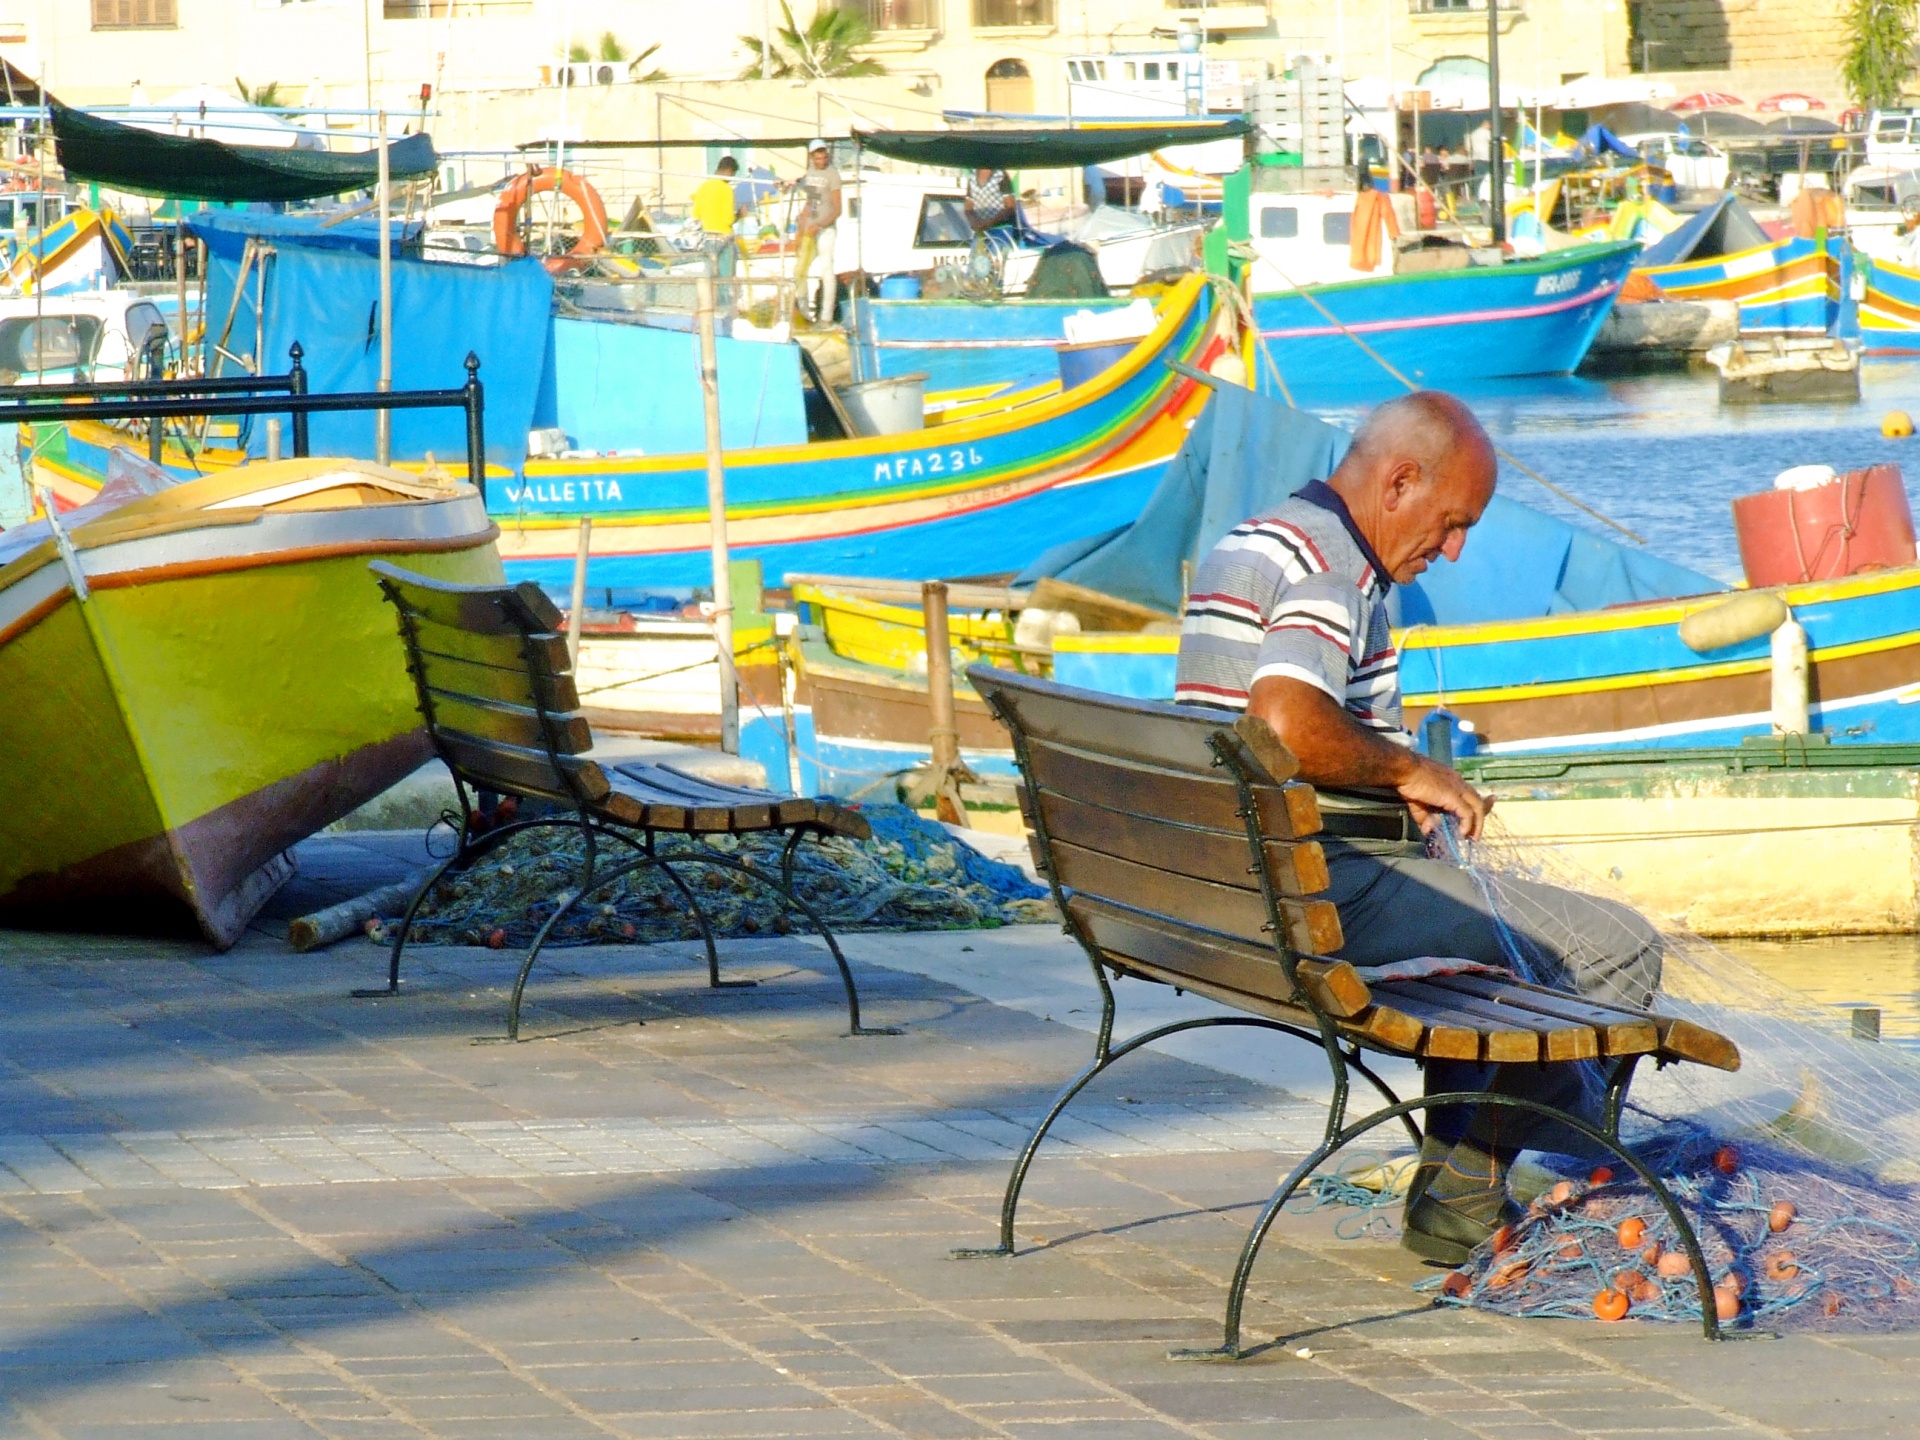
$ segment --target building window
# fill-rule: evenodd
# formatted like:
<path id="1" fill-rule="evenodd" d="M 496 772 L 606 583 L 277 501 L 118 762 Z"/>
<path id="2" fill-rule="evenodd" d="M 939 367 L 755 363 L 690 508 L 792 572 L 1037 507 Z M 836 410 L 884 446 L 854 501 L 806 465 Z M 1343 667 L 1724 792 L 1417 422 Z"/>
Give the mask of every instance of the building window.
<path id="1" fill-rule="evenodd" d="M 935 13 L 936 0 L 858 0 L 858 5 L 842 7 L 856 9 L 865 16 L 874 31 L 932 29 L 937 28 Z"/>
<path id="2" fill-rule="evenodd" d="M 176 0 L 92 0 L 92 28 L 96 30 L 111 29 L 177 28 Z"/>
<path id="3" fill-rule="evenodd" d="M 973 25 L 983 28 L 1006 27 L 1052 27 L 1055 23 L 1055 0 L 973 0 L 974 14 Z"/>

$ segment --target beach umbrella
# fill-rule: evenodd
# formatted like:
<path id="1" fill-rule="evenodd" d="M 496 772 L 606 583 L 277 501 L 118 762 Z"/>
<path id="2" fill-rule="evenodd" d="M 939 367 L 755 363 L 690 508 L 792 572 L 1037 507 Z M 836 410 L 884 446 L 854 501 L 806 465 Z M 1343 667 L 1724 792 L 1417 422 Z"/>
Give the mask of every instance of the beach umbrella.
<path id="1" fill-rule="evenodd" d="M 1803 114 L 1809 111 L 1827 108 L 1821 99 L 1797 92 L 1785 92 L 1764 98 L 1755 108 L 1760 113 L 1776 112 L 1782 114 Z"/>
<path id="2" fill-rule="evenodd" d="M 1675 112 L 1684 113 L 1742 106 L 1746 103 L 1741 98 L 1725 92 L 1708 91 L 1691 94 L 1673 103 L 1669 108 Z"/>

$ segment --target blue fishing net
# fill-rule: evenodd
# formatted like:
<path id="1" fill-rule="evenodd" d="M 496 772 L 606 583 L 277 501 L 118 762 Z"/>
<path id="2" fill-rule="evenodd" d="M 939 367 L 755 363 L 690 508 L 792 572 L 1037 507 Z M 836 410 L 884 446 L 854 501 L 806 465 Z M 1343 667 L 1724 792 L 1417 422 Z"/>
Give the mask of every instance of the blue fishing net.
<path id="1" fill-rule="evenodd" d="M 874 832 L 870 841 L 808 837 L 794 853 L 796 893 L 837 930 L 938 930 L 1046 922 L 1056 919 L 1048 893 L 1015 867 L 990 859 L 903 805 L 861 807 Z M 442 878 L 416 915 L 412 943 L 517 947 L 526 945 L 578 884 L 585 852 L 577 832 L 544 828 L 516 836 L 466 870 Z M 640 943 L 697 939 L 700 933 L 681 890 L 657 867 L 646 867 L 591 892 L 557 924 L 548 944 Z M 735 871 L 714 865 L 683 864 L 677 872 L 697 899 L 717 938 L 804 932 L 809 927 L 771 888 Z M 660 836 L 656 852 L 665 859 L 711 853 L 746 862 L 777 878 L 785 836 L 770 833 L 742 836 Z M 597 863 L 603 873 L 629 856 L 623 847 L 601 843 Z M 368 931 L 377 939 L 387 938 L 400 917 L 396 913 Z"/>

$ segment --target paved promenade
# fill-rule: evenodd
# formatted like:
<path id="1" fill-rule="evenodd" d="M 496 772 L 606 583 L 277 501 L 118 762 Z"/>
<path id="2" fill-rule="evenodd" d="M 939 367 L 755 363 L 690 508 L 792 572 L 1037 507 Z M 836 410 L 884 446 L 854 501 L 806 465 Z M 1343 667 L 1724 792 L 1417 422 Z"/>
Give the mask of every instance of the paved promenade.
<path id="1" fill-rule="evenodd" d="M 823 952 L 795 939 L 729 946 L 729 968 L 759 988 L 709 993 L 692 946 L 558 952 L 529 989 L 527 1044 L 502 1042 L 507 959 L 485 951 L 421 950 L 399 1000 L 347 998 L 383 975 L 383 952 L 359 940 L 304 958 L 276 938 L 288 914 L 398 872 L 404 846 L 360 836 L 309 845 L 302 874 L 247 943 L 222 957 L 189 942 L 0 935 L 0 1435 L 96 1440 L 337 1440 L 902 1436 L 1073 1440 L 1760 1435 L 1920 1435 L 1920 1335 L 1705 1344 L 1681 1328 L 1511 1321 L 1430 1308 L 1408 1286 L 1426 1272 L 1389 1240 L 1337 1238 L 1339 1212 L 1283 1217 L 1256 1274 L 1248 1328 L 1269 1346 L 1237 1367 L 1173 1363 L 1168 1349 L 1216 1343 L 1226 1277 L 1253 1211 L 1319 1124 L 1306 1079 L 1290 1093 L 1238 1051 L 1140 1058 L 1101 1081 L 1040 1160 L 1020 1220 L 1024 1254 L 1013 1260 L 949 1260 L 950 1246 L 989 1241 L 1012 1146 L 1064 1077 L 1087 1058 L 1092 999 L 1063 940 L 1042 931 L 850 938 L 870 1019 L 906 1027 L 897 1038 L 846 1038 L 838 982 Z"/>

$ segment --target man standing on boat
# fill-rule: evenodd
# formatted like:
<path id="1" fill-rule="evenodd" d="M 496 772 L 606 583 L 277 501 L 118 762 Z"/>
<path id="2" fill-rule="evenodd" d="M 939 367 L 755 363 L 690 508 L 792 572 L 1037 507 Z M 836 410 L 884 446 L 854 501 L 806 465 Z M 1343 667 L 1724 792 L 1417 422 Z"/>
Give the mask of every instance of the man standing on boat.
<path id="1" fill-rule="evenodd" d="M 1245 521 L 1218 544 L 1197 570 L 1186 610 L 1176 685 L 1177 701 L 1245 711 L 1266 720 L 1300 760 L 1300 777 L 1319 788 L 1331 889 L 1346 938 L 1340 956 L 1362 969 L 1436 955 L 1512 969 L 1516 946 L 1539 981 L 1636 1007 L 1646 1004 L 1659 983 L 1663 947 L 1654 929 L 1626 907 L 1542 884 L 1501 880 L 1498 909 L 1473 872 L 1430 856 L 1422 836 L 1452 825 L 1465 840 L 1479 836 L 1491 803 L 1452 769 L 1416 752 L 1401 722 L 1401 694 L 1386 605 L 1392 584 L 1411 582 L 1441 556 L 1456 560 L 1495 491 L 1496 462 L 1490 441 L 1463 402 L 1438 392 L 1421 392 L 1387 403 L 1370 414 L 1328 482 L 1313 482 L 1268 513 Z M 1403 1244 L 1450 1266 L 1518 1213 L 1504 1189 L 1507 1169 L 1519 1149 L 1580 1150 L 1583 1141 L 1527 1112 L 1483 1105 L 1434 1111 L 1406 1203 Z M 1478 1092 L 1525 1096 L 1597 1119 L 1588 1067 L 1496 1065 L 1433 1061 L 1426 1068 L 1427 1093 Z"/>
<path id="2" fill-rule="evenodd" d="M 697 187 L 692 198 L 692 214 L 702 230 L 703 247 L 713 262 L 715 276 L 720 280 L 718 300 L 722 314 L 732 315 L 736 300 L 733 279 L 737 271 L 739 248 L 734 229 L 739 210 L 734 182 L 739 166 L 732 156 L 723 156 L 717 163 L 714 174 Z"/>
<path id="3" fill-rule="evenodd" d="M 809 142 L 807 169 L 796 184 L 806 195 L 798 226 L 798 245 L 795 264 L 795 309 L 804 309 L 807 279 L 816 257 L 824 257 L 819 306 L 815 313 L 818 323 L 831 323 L 838 299 L 834 255 L 838 220 L 842 210 L 843 179 L 833 165 L 827 141 L 820 137 Z"/>

